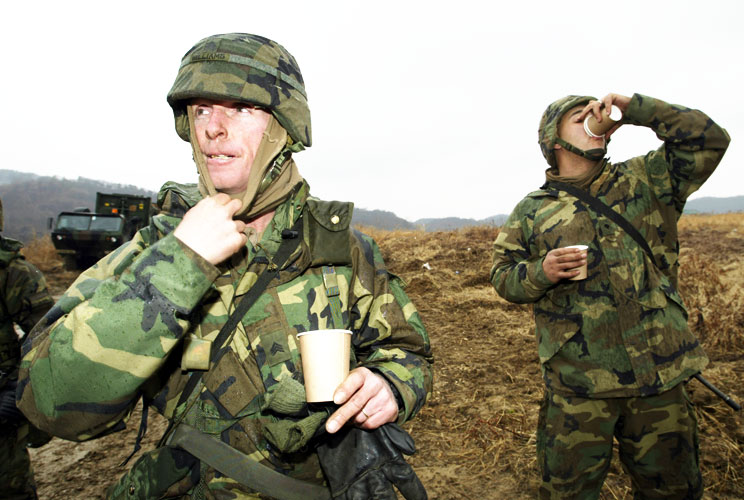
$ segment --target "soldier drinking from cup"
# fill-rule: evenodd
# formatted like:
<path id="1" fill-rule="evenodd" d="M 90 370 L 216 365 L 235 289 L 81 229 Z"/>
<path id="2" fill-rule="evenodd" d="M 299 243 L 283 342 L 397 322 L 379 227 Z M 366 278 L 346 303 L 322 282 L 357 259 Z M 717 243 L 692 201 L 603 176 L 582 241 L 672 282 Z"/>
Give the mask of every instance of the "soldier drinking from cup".
<path id="1" fill-rule="evenodd" d="M 533 304 L 539 357 L 545 385 L 537 432 L 538 464 L 541 476 L 540 498 L 597 499 L 609 468 L 614 438 L 618 442 L 621 460 L 631 477 L 635 498 L 701 498 L 703 489 L 699 465 L 696 415 L 682 384 L 705 367 L 708 359 L 687 325 L 687 312 L 678 291 L 679 249 L 676 226 L 687 198 L 701 186 L 717 167 L 729 143 L 729 135 L 702 112 L 641 95 L 608 94 L 600 100 L 586 96 L 567 96 L 549 105 L 539 125 L 539 144 L 549 166 L 544 187 L 527 195 L 516 207 L 494 242 L 491 282 L 500 295 L 511 302 Z M 605 157 L 607 140 L 622 124 L 650 127 L 662 142 L 658 150 L 615 164 Z M 603 135 L 591 137 L 584 129 L 584 120 L 591 114 L 599 123 L 613 105 L 621 110 L 624 118 Z M 588 266 L 586 279 L 574 280 L 583 265 Z"/>

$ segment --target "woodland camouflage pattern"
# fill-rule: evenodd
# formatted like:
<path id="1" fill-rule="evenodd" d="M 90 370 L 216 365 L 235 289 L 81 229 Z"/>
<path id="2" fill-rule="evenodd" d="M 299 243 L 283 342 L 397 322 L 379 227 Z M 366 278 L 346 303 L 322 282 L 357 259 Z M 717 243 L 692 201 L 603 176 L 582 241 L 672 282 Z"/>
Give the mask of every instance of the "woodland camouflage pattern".
<path id="1" fill-rule="evenodd" d="M 270 111 L 286 130 L 293 141 L 309 148 L 312 144 L 310 112 L 302 76 L 296 60 L 284 47 L 273 41 L 257 35 L 238 33 L 210 36 L 196 44 L 183 58 L 176 80 L 166 97 L 174 112 L 177 132 L 184 141 L 189 141 L 189 129 L 185 106 L 188 99 L 201 98 L 247 102 Z"/>
<path id="2" fill-rule="evenodd" d="M 23 246 L 20 242 L 0 236 L 0 320 L 0 391 L 8 386 L 12 389 L 12 383 L 17 377 L 17 370 L 20 359 L 20 342 L 13 324 L 19 325 L 24 332 L 30 332 L 33 327 L 51 307 L 53 302 L 47 290 L 43 275 L 18 252 Z M 25 420 L 9 422 L 0 419 L 0 490 L 4 498 L 13 499 L 35 498 L 35 486 L 28 453 L 26 448 L 27 444 L 40 445 L 49 440 L 49 437 L 44 437 Z"/>
<path id="3" fill-rule="evenodd" d="M 297 441 L 283 440 L 282 423 L 297 424 L 308 438 L 322 425 L 328 412 L 314 412 L 305 403 L 288 410 L 275 398 L 303 382 L 296 333 L 334 327 L 321 267 L 335 264 L 344 325 L 353 331 L 352 342 L 357 364 L 378 371 L 397 389 L 403 403 L 398 418 L 399 424 L 417 413 L 431 393 L 430 343 L 418 313 L 404 292 L 399 279 L 387 272 L 376 244 L 368 237 L 349 228 L 352 205 L 338 202 L 322 202 L 309 197 L 307 184 L 302 183 L 291 197 L 278 207 L 257 248 L 263 262 L 252 262 L 255 255 L 251 244 L 216 268 L 179 242 L 171 233 L 185 212 L 201 198 L 195 185 L 166 184 L 158 197 L 163 211 L 132 240 L 81 275 L 24 343 L 19 389 L 21 409 L 41 428 L 69 440 L 87 440 L 118 429 L 128 418 L 141 393 L 151 399 L 151 406 L 171 421 L 183 421 L 222 440 L 265 465 L 302 480 L 324 483 L 313 446 L 297 446 Z M 206 497 L 233 498 L 251 496 L 250 490 L 196 462 L 178 448 L 162 447 L 145 454 L 110 493 L 115 499 L 132 493 L 137 498 L 200 496 L 199 488 L 206 488 Z M 190 336 L 213 340 L 237 301 L 251 287 L 281 243 L 281 229 L 291 227 L 297 217 L 304 217 L 303 239 L 278 280 L 274 280 L 242 320 L 219 360 L 204 376 L 199 395 L 176 407 L 190 373 L 181 369 L 183 338 Z"/>
<path id="4" fill-rule="evenodd" d="M 564 396 L 546 391 L 540 411 L 537 438 L 537 458 L 543 481 L 538 496 L 542 499 L 557 499 L 592 500 L 600 498 L 600 490 L 610 468 L 613 446 L 613 434 L 617 440 L 620 459 L 632 476 L 635 489 L 643 494 L 634 498 L 694 499 L 702 497 L 703 485 L 699 465 L 697 427 L 695 411 L 684 390 L 684 384 L 678 384 L 674 389 L 654 397 L 590 399 L 573 396 Z"/>
<path id="5" fill-rule="evenodd" d="M 687 313 L 677 288 L 679 246 L 676 225 L 687 198 L 701 186 L 719 163 L 730 141 L 727 133 L 701 112 L 637 94 L 633 95 L 623 122 L 650 127 L 664 143 L 659 149 L 621 163 L 607 162 L 588 191 L 628 219 L 647 240 L 660 267 L 656 268 L 636 242 L 610 220 L 588 208 L 570 194 L 554 189 L 542 189 L 529 194 L 514 210 L 495 240 L 491 281 L 499 294 L 511 302 L 534 304 L 538 350 L 545 383 L 549 389 L 559 394 L 593 397 L 627 397 L 657 394 L 669 389 L 704 368 L 708 359 L 687 325 Z M 542 260 L 551 249 L 579 243 L 588 244 L 588 279 L 581 281 L 562 281 L 554 286 L 543 273 Z"/>
<path id="6" fill-rule="evenodd" d="M 4 237 L 0 237 L 0 292 L 2 292 L 0 313 L 3 317 L 0 321 L 0 370 L 5 373 L 9 373 L 17 368 L 20 358 L 20 342 L 14 328 L 14 324 L 19 325 L 24 332 L 30 332 L 34 326 L 52 306 L 53 302 L 47 289 L 45 279 L 39 270 L 27 261 L 19 252 L 23 245 L 18 241 Z"/>

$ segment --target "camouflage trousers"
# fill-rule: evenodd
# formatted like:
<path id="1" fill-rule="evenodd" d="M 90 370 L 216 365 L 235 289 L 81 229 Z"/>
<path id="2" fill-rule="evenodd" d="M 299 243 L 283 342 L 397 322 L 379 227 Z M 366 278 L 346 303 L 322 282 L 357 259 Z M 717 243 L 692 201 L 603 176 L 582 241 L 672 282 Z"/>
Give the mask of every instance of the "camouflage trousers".
<path id="1" fill-rule="evenodd" d="M 573 396 L 561 396 L 547 389 L 540 410 L 537 437 L 537 458 L 542 480 L 538 495 L 540 499 L 597 499 L 610 466 L 613 450 L 613 439 L 617 440 L 620 459 L 624 469 L 630 476 L 635 499 L 701 499 L 703 490 L 699 462 L 696 414 L 681 383 L 674 388 L 657 396 L 601 399 L 590 399 Z"/>
<path id="2" fill-rule="evenodd" d="M 20 500 L 37 499 L 36 486 L 33 476 L 29 453 L 26 446 L 28 439 L 29 425 L 26 423 L 19 426 L 6 427 L 0 430 L 0 498 L 11 500 Z"/>

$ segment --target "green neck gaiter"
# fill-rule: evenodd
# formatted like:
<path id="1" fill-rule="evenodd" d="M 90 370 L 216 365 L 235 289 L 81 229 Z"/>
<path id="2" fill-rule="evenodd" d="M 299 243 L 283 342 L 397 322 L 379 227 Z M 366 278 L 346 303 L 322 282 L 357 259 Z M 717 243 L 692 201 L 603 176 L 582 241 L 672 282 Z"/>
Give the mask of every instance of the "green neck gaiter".
<path id="1" fill-rule="evenodd" d="M 557 167 L 551 167 L 546 170 L 546 181 L 550 182 L 551 181 L 562 182 L 573 185 L 582 189 L 587 189 L 594 180 L 600 174 L 607 162 L 606 158 L 605 160 L 599 161 L 590 169 L 583 174 L 578 176 L 560 176 Z"/>

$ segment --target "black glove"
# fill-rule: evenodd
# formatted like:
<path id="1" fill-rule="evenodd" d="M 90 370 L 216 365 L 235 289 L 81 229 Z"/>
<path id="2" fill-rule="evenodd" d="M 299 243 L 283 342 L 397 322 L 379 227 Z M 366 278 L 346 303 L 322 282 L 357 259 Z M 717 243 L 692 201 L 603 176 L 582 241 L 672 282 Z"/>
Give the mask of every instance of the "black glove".
<path id="1" fill-rule="evenodd" d="M 0 419 L 6 423 L 15 424 L 25 419 L 24 415 L 18 409 L 16 405 L 16 394 L 17 380 L 8 380 L 4 386 L 0 390 Z"/>
<path id="2" fill-rule="evenodd" d="M 336 433 L 327 435 L 317 449 L 321 465 L 328 481 L 334 499 L 353 500 L 383 499 L 392 500 L 397 499 L 393 486 L 394 484 L 407 500 L 424 500 L 428 498 L 424 487 L 414 471 L 401 454 L 412 455 L 415 451 L 414 442 L 410 435 L 395 423 L 389 423 L 370 431 L 351 426 L 345 426 Z"/>

